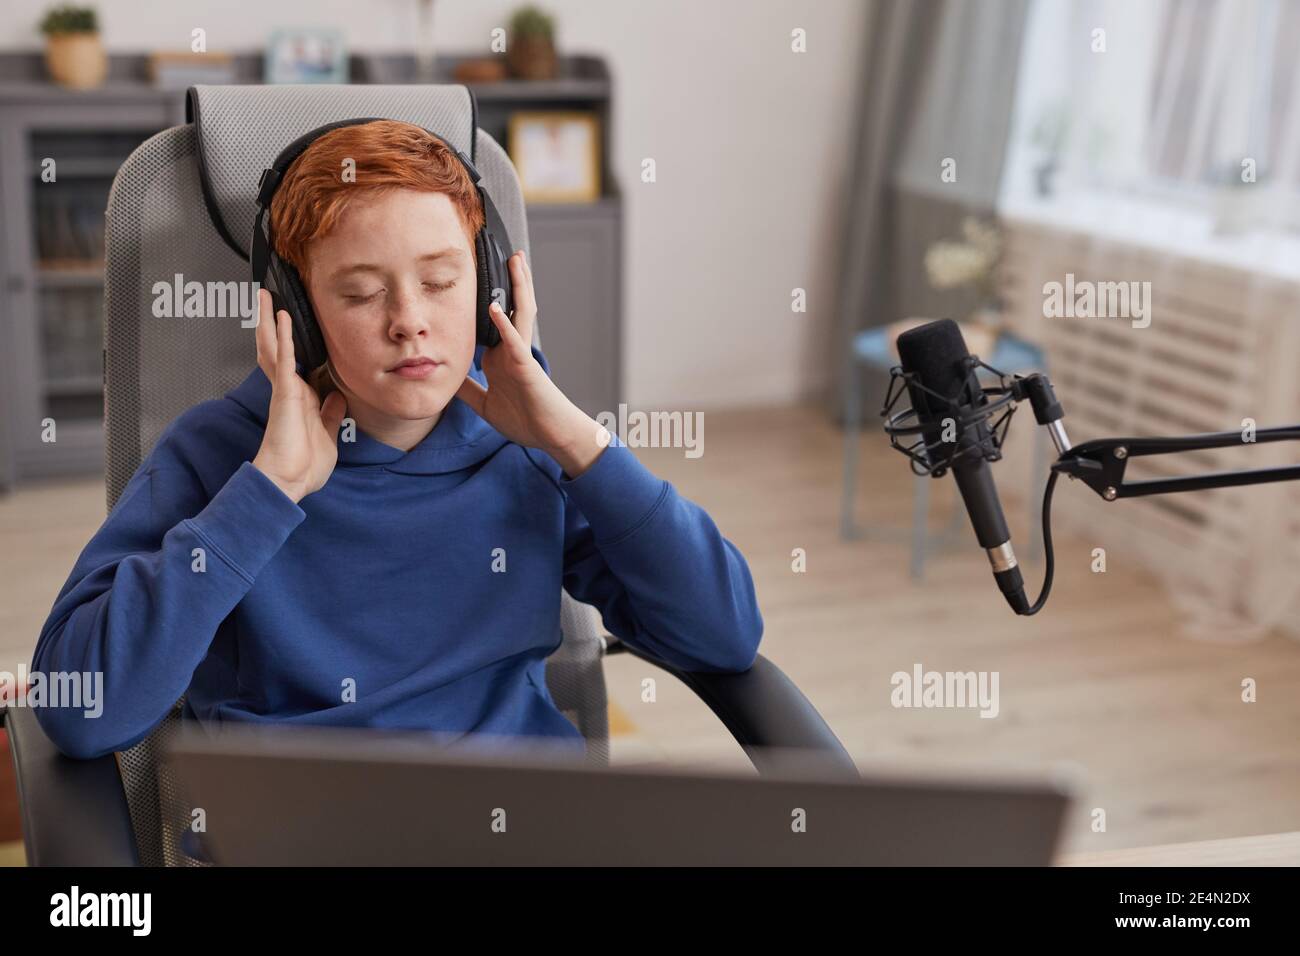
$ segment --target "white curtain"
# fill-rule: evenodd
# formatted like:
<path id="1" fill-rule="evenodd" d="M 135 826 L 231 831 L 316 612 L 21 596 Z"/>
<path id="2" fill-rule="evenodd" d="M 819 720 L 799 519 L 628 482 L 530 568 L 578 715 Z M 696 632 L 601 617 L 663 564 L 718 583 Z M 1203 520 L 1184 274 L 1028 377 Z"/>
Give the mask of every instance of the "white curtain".
<path id="1" fill-rule="evenodd" d="M 833 416 L 843 411 L 842 387 L 852 367 L 851 339 L 865 328 L 887 324 L 909 315 L 953 315 L 963 296 L 929 287 L 922 264 L 928 243 L 956 232 L 963 217 L 971 212 L 990 213 L 998 195 L 1027 0 L 872 0 L 858 88 L 859 101 L 853 113 L 855 153 L 844 188 L 838 319 L 831 355 L 836 376 L 830 397 Z M 874 416 L 886 385 L 885 376 L 864 369 L 862 395 L 871 397 L 862 414 Z M 957 181 L 940 184 L 941 162 L 954 156 L 960 163 Z"/>

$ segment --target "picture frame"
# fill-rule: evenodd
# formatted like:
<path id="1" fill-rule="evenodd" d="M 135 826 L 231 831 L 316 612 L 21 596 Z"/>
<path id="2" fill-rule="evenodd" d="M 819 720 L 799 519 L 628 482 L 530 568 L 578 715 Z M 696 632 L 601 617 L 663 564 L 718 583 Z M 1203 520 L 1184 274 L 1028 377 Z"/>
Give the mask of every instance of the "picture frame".
<path id="1" fill-rule="evenodd" d="M 278 29 L 271 34 L 264 59 L 264 81 L 268 84 L 346 83 L 349 79 L 346 41 L 341 31 L 321 28 Z"/>
<path id="2" fill-rule="evenodd" d="M 600 121 L 594 113 L 578 111 L 517 111 L 509 117 L 507 132 L 507 151 L 519 175 L 524 201 L 537 203 L 594 202 L 601 196 L 601 136 Z"/>

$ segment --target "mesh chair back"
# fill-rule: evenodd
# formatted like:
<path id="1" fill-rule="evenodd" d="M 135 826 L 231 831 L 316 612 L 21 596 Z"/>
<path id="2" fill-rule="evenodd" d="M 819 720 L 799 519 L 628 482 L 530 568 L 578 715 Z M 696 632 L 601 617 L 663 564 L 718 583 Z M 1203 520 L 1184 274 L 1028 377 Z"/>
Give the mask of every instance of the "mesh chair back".
<path id="1" fill-rule="evenodd" d="M 255 212 L 254 198 L 260 173 L 289 141 L 320 124 L 358 116 L 379 116 L 416 123 L 434 131 L 471 157 L 504 221 L 512 243 L 531 257 L 524 202 L 515 170 L 503 148 L 477 126 L 475 103 L 464 86 L 197 86 L 190 91 L 189 123 L 162 131 L 139 146 L 116 174 L 106 210 L 105 395 L 107 502 L 109 510 L 168 424 L 200 401 L 219 397 L 242 381 L 256 363 L 254 334 L 236 318 L 154 317 L 152 306 L 156 282 L 224 282 L 249 280 L 247 249 Z M 196 865 L 177 843 L 189 822 L 189 810 L 160 755 L 180 720 L 181 700 L 148 738 L 117 756 L 144 865 Z M 547 685 L 558 708 L 584 734 L 591 762 L 608 763 L 606 694 L 601 663 L 603 645 L 595 610 L 562 594 L 562 645 L 547 662 Z M 540 328 L 535 328 L 534 341 L 540 348 Z"/>

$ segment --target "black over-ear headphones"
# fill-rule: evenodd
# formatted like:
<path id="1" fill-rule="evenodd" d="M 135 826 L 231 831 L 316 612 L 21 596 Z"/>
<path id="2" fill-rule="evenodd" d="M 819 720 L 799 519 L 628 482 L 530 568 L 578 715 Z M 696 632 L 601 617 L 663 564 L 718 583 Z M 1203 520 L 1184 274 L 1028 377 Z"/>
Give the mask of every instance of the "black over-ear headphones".
<path id="1" fill-rule="evenodd" d="M 250 251 L 253 279 L 271 292 L 274 311 L 284 310 L 291 316 L 295 354 L 307 373 L 326 362 L 328 354 L 316 316 L 298 271 L 275 253 L 270 233 L 269 204 L 289 165 L 318 137 L 334 129 L 377 121 L 381 116 L 337 121 L 311 130 L 289 144 L 262 173 L 256 201 L 258 205 Z M 436 133 L 426 130 L 450 149 L 466 169 L 477 188 L 485 217 L 485 225 L 474 238 L 477 280 L 476 343 L 489 347 L 499 344 L 500 335 L 488 312 L 490 304 L 495 300 L 509 317 L 514 309 L 510 277 L 506 265 L 508 257 L 497 238 L 503 236 L 509 248 L 509 238 L 504 223 L 481 182 L 481 175 L 465 155 Z"/>

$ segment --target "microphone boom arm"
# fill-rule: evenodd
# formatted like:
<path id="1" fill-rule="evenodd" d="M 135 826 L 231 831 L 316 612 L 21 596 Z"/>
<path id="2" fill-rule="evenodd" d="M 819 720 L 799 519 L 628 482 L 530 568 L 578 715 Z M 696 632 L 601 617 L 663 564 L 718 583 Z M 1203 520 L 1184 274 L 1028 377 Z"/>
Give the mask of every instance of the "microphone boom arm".
<path id="1" fill-rule="evenodd" d="M 1105 500 L 1248 485 L 1300 479 L 1300 465 L 1141 480 L 1125 482 L 1123 478 L 1127 463 L 1131 458 L 1226 447 L 1245 444 L 1300 440 L 1300 426 L 1282 426 L 1257 430 L 1253 441 L 1245 441 L 1239 431 L 1198 434 L 1177 437 L 1109 438 L 1092 440 L 1064 450 L 1052 469 L 1081 480 Z"/>
<path id="2" fill-rule="evenodd" d="M 1300 440 L 1300 425 L 1270 427 L 1256 431 L 1251 441 L 1244 439 L 1240 430 L 1167 437 L 1122 437 L 1095 439 L 1071 447 L 1061 424 L 1063 411 L 1046 376 L 1038 372 L 1025 376 L 1015 376 L 1006 388 L 989 390 L 1008 392 L 1016 401 L 1029 400 L 1039 424 L 1048 426 L 1060 456 L 1051 469 L 1081 480 L 1105 500 L 1231 487 L 1300 479 L 1300 465 L 1130 481 L 1123 481 L 1127 463 L 1132 458 L 1270 442 Z"/>

